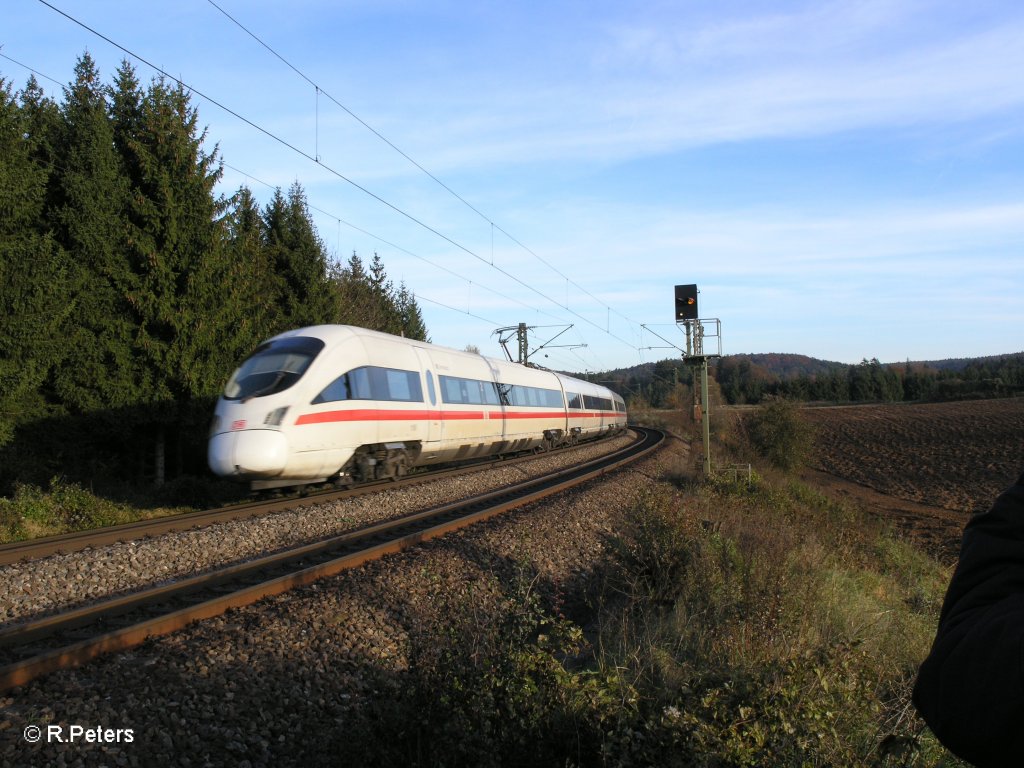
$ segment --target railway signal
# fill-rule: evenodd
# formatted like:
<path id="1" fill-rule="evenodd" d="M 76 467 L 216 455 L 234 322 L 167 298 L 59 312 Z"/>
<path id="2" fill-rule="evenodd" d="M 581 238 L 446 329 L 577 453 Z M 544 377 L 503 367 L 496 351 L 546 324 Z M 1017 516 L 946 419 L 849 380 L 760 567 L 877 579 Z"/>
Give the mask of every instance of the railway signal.
<path id="1" fill-rule="evenodd" d="M 677 323 L 689 320 L 696 320 L 698 317 L 698 304 L 697 302 L 698 292 L 696 284 L 675 285 L 675 318 Z"/>
<path id="2" fill-rule="evenodd" d="M 698 367 L 700 371 L 700 401 L 697 406 L 703 426 L 704 458 L 703 468 L 705 476 L 711 476 L 710 431 L 709 425 L 710 409 L 708 390 L 708 358 L 721 357 L 721 344 L 720 323 L 718 319 L 699 319 L 697 298 L 699 293 L 696 284 L 675 285 L 675 323 L 685 325 L 686 341 L 686 349 L 683 356 L 685 363 L 693 368 L 694 388 L 696 394 L 697 388 Z M 704 348 L 705 342 L 717 338 L 717 353 Z"/>

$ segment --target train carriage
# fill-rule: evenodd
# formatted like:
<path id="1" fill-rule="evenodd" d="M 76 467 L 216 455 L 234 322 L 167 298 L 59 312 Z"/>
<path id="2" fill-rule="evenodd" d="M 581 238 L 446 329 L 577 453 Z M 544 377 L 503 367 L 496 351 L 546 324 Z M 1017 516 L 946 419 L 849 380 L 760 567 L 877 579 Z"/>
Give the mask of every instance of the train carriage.
<path id="1" fill-rule="evenodd" d="M 217 404 L 208 450 L 210 468 L 218 475 L 251 482 L 255 489 L 335 480 L 341 482 L 400 476 L 413 466 L 557 445 L 604 434 L 625 427 L 626 415 L 622 398 L 603 387 L 559 374 L 349 326 L 318 326 L 286 332 L 260 345 L 232 376 Z"/>

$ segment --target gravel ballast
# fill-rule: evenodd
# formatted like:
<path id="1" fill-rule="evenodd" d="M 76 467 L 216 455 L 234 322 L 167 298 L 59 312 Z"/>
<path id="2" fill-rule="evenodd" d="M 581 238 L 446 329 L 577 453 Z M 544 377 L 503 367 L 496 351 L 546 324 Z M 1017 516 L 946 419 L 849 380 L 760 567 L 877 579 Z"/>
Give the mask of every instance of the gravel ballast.
<path id="1" fill-rule="evenodd" d="M 457 597 L 483 620 L 502 603 L 508 582 L 525 573 L 537 587 L 570 600 L 585 591 L 617 518 L 645 487 L 688 464 L 688 446 L 673 439 L 666 448 L 635 464 L 556 497 L 292 592 L 234 611 L 123 653 L 110 655 L 79 669 L 55 673 L 0 696 L 0 765 L 238 765 L 345 764 L 345 754 L 336 752 L 311 761 L 318 744 L 343 745 L 344 732 L 360 703 L 384 694 L 373 687 L 384 675 L 400 676 L 408 667 L 411 641 L 430 627 L 444 627 L 444 613 Z M 92 571 L 110 567 L 116 575 L 138 567 L 139 575 L 116 577 L 119 587 L 190 572 L 241 556 L 223 540 L 261 537 L 252 554 L 281 546 L 289 528 L 303 528 L 302 538 L 333 523 L 300 524 L 298 517 L 345 519 L 350 526 L 497 487 L 522 478 L 524 469 L 503 467 L 456 481 L 474 486 L 446 490 L 417 486 L 405 502 L 377 493 L 365 500 L 367 510 L 308 509 L 276 515 L 267 533 L 234 532 L 236 526 L 260 525 L 249 520 L 217 527 L 233 531 L 206 532 L 204 541 L 181 544 L 160 540 L 201 535 L 203 531 L 178 534 L 131 546 L 118 545 L 91 566 L 88 559 L 102 553 L 79 553 L 16 566 L 19 576 L 0 574 L 5 583 L 32 584 L 21 591 L 30 610 L 41 610 L 50 584 L 67 582 L 68 562 L 96 592 L 108 584 L 101 575 L 92 581 Z M 582 460 L 580 451 L 607 452 L 613 445 L 608 442 L 537 460 L 538 472 Z M 45 568 L 53 574 L 27 576 L 26 567 Z M 74 743 L 67 742 L 73 726 L 81 729 Z"/>
<path id="2" fill-rule="evenodd" d="M 0 567 L 0 594 L 5 595 L 0 608 L 0 626 L 126 593 L 239 562 L 373 523 L 502 487 L 599 456 L 628 444 L 630 437 L 620 436 L 517 464 L 339 501 L 310 505 L 303 508 L 144 539 L 65 554 Z"/>

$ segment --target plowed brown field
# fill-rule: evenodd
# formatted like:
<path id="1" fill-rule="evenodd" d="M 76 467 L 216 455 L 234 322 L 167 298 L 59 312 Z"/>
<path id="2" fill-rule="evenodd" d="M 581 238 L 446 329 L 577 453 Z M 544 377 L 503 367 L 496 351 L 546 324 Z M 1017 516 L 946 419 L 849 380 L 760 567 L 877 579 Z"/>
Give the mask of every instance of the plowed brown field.
<path id="1" fill-rule="evenodd" d="M 958 549 L 959 532 L 971 513 L 983 510 L 1024 471 L 1024 398 L 929 404 L 896 404 L 807 408 L 802 412 L 816 430 L 816 480 L 842 496 L 853 497 L 879 514 L 886 514 L 911 535 L 919 536 L 945 557 Z"/>

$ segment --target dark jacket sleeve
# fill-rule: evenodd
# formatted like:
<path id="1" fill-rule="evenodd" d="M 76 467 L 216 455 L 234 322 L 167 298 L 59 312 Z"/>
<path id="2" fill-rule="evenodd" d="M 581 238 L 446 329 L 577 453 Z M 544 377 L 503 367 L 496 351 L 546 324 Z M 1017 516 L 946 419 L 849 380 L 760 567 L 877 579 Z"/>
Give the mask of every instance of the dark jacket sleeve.
<path id="1" fill-rule="evenodd" d="M 962 758 L 981 766 L 1024 765 L 1024 604 L 1024 475 L 1000 496 L 989 511 L 974 516 L 965 528 L 959 561 L 944 600 L 938 630 L 931 652 L 920 668 L 912 700 L 931 729 L 945 746 Z"/>

